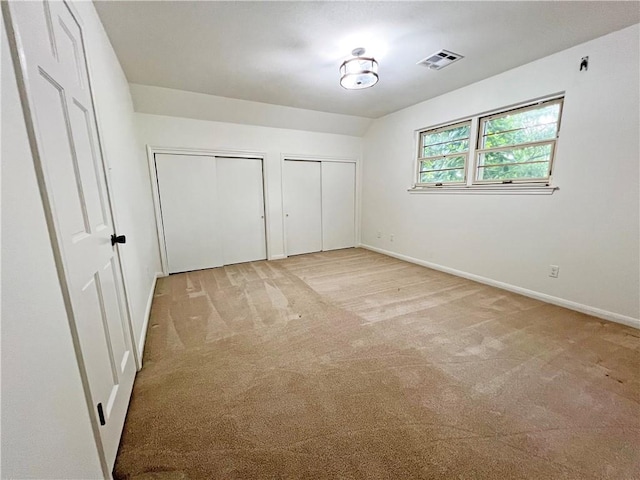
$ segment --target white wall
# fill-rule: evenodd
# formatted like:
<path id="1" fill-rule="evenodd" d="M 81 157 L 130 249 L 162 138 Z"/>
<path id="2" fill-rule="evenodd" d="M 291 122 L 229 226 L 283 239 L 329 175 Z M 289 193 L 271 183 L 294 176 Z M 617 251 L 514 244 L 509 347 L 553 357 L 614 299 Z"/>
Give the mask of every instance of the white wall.
<path id="1" fill-rule="evenodd" d="M 138 352 L 142 351 L 145 335 L 147 312 L 152 296 L 156 273 L 161 270 L 149 176 L 146 157 L 139 147 L 139 142 L 135 135 L 133 106 L 127 80 L 96 12 L 91 2 L 78 2 L 76 6 L 85 23 L 84 29 L 90 75 L 95 98 L 95 105 L 105 159 L 109 167 L 114 208 L 118 233 L 126 235 L 127 243 L 119 246 L 134 328 L 135 342 Z"/>
<path id="2" fill-rule="evenodd" d="M 1 81 L 2 92 L 1 171 L 2 232 L 1 237 L 2 332 L 1 345 L 2 384 L 1 411 L 2 478 L 54 478 L 81 479 L 102 478 L 102 474 L 59 283 L 32 160 L 4 27 L 2 22 Z"/>
<path id="3" fill-rule="evenodd" d="M 359 137 L 285 129 L 198 120 L 165 116 L 136 113 L 136 122 L 138 136 L 141 144 L 159 147 L 170 147 L 233 151 L 251 151 L 265 154 L 266 201 L 270 258 L 281 258 L 284 254 L 283 223 L 281 180 L 281 156 L 285 154 L 312 157 L 335 157 L 359 159 L 363 140 Z"/>
<path id="4" fill-rule="evenodd" d="M 421 261 L 552 297 L 554 301 L 575 302 L 575 307 L 593 311 L 605 317 L 632 324 L 640 317 L 639 252 L 639 29 L 636 25 L 375 120 L 364 138 L 362 221 L 362 243 Z M 407 189 L 414 180 L 415 130 L 563 91 L 566 94 L 553 183 L 561 188 L 551 196 L 408 194 Z M 591 58 L 588 71 L 579 72 L 580 58 L 587 55 Z M 559 279 L 549 278 L 549 264 L 560 265 Z"/>
<path id="5" fill-rule="evenodd" d="M 131 92 L 136 112 L 241 124 L 349 135 L 362 136 L 371 123 L 371 119 L 362 117 L 329 113 L 229 98 L 159 87 L 135 84 L 131 84 Z"/>

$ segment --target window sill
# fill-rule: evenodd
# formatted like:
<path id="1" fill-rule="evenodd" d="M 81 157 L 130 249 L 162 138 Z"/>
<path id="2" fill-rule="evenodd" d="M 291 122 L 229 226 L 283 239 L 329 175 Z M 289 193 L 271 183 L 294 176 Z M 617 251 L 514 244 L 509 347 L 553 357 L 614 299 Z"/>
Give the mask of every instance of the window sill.
<path id="1" fill-rule="evenodd" d="M 423 186 L 425 187 L 415 186 L 407 190 L 411 194 L 468 194 L 505 195 L 550 195 L 560 188 L 556 186 L 521 184 L 517 185 L 490 185 L 454 186 L 450 185 L 438 186 Z"/>

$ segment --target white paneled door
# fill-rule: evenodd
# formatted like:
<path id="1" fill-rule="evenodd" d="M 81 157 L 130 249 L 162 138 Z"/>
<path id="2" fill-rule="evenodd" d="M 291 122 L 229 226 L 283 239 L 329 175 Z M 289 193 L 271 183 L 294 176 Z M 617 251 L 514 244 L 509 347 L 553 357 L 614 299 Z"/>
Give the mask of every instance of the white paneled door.
<path id="1" fill-rule="evenodd" d="M 266 259 L 263 181 L 262 159 L 217 157 L 218 181 L 218 196 L 220 207 L 220 220 L 224 265 Z"/>
<path id="2" fill-rule="evenodd" d="M 266 252 L 262 160 L 255 158 L 237 158 L 196 155 L 155 154 L 155 160 L 164 240 L 169 274 L 216 267 L 231 264 L 266 259 Z"/>
<path id="3" fill-rule="evenodd" d="M 286 239 L 286 249 L 287 255 L 295 255 L 299 254 L 317 252 L 322 250 L 322 204 L 321 181 L 321 162 L 315 161 L 304 161 L 284 160 L 283 165 L 283 198 L 285 217 Z"/>
<path id="4" fill-rule="evenodd" d="M 355 246 L 355 163 L 349 162 L 322 162 L 322 214 L 323 222 L 322 226 L 323 250 L 330 250 L 353 247 Z"/>
<path id="5" fill-rule="evenodd" d="M 217 166 L 215 157 L 210 156 L 156 154 L 155 158 L 167 260 L 169 273 L 175 273 L 223 266 L 223 258 L 221 244 L 221 229 L 219 224 L 217 190 Z"/>
<path id="6" fill-rule="evenodd" d="M 49 2 L 12 2 L 3 6 L 10 17 L 20 64 L 22 93 L 27 107 L 27 124 L 53 240 L 53 245 L 62 279 L 61 285 L 69 313 L 85 389 L 94 422 L 98 446 L 104 453 L 104 466 L 110 470 L 113 466 L 135 376 L 135 361 L 117 249 L 112 243 L 113 225 L 104 167 L 97 132 L 81 28 L 70 7 L 64 1 Z M 48 408 L 56 409 L 55 399 L 50 399 Z"/>

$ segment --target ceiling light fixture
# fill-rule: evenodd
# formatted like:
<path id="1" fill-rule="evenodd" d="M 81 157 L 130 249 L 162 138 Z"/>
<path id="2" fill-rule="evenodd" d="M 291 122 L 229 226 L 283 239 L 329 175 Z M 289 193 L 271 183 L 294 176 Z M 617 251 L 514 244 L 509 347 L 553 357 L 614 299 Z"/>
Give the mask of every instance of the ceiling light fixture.
<path id="1" fill-rule="evenodd" d="M 378 63 L 374 58 L 361 56 L 365 53 L 365 48 L 357 48 L 352 51 L 354 58 L 344 61 L 340 67 L 340 84 L 343 88 L 351 90 L 362 89 L 374 86 L 379 80 L 377 72 L 378 70 Z"/>

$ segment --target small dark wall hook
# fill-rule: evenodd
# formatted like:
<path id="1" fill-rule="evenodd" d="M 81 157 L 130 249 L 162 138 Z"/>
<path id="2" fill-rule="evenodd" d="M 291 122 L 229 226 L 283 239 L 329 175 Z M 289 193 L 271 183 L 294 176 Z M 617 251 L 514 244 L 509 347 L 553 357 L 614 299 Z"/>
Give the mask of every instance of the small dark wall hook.
<path id="1" fill-rule="evenodd" d="M 584 70 L 586 71 L 588 70 L 589 58 L 588 56 L 584 56 L 586 57 L 582 57 L 580 65 L 580 71 Z"/>

